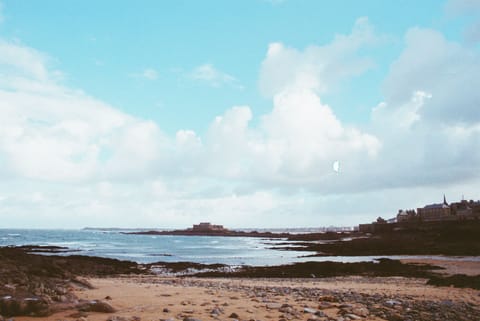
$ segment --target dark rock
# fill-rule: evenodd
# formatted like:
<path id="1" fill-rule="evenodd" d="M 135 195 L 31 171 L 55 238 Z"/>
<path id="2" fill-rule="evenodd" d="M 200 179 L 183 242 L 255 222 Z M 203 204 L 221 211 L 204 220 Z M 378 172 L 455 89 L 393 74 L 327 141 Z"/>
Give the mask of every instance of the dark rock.
<path id="1" fill-rule="evenodd" d="M 19 316 L 23 315 L 40 317 L 44 317 L 50 315 L 51 313 L 49 305 L 43 299 L 39 298 L 18 298 L 10 296 L 5 296 L 0 299 L 0 311 L 1 315 L 10 316 Z"/>
<path id="2" fill-rule="evenodd" d="M 185 321 L 201 321 L 201 320 L 196 318 L 190 317 L 186 317 L 182 320 Z"/>
<path id="3" fill-rule="evenodd" d="M 170 311 L 170 309 L 166 308 L 164 308 L 163 311 L 165 313 L 169 313 Z"/>
<path id="4" fill-rule="evenodd" d="M 325 313 L 321 311 L 316 311 L 314 315 L 318 317 L 326 317 L 326 314 Z"/>
<path id="5" fill-rule="evenodd" d="M 234 311 L 234 313 L 231 313 L 229 317 L 229 318 L 238 319 L 239 318 L 238 313 L 237 315 Z"/>

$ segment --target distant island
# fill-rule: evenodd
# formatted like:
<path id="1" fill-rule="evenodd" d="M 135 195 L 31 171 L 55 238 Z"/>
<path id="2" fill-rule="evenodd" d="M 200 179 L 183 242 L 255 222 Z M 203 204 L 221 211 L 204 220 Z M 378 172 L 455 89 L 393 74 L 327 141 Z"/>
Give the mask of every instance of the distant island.
<path id="1" fill-rule="evenodd" d="M 219 236 L 242 237 L 256 237 L 279 238 L 285 238 L 290 236 L 290 233 L 280 233 L 264 232 L 252 231 L 248 232 L 244 231 L 235 231 L 227 229 L 222 225 L 215 225 L 208 222 L 203 222 L 194 225 L 190 228 L 181 230 L 165 231 L 152 230 L 148 231 L 124 232 L 124 234 L 145 235 L 172 235 L 195 236 Z"/>

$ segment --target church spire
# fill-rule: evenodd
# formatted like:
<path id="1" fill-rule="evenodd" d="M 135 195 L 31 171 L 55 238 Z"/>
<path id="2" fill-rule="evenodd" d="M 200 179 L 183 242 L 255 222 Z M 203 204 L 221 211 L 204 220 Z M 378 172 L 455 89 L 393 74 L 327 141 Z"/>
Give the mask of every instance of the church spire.
<path id="1" fill-rule="evenodd" d="M 444 205 L 448 205 L 448 203 L 447 203 L 445 194 L 444 193 L 443 199 L 443 203 Z"/>

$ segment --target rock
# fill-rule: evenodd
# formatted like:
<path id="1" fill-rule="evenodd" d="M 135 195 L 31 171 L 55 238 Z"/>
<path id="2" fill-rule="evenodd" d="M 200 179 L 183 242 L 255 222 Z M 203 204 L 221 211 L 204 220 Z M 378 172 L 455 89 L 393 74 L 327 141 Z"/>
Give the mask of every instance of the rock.
<path id="1" fill-rule="evenodd" d="M 107 300 L 111 300 L 113 299 L 109 296 L 107 296 L 103 299 Z"/>
<path id="2" fill-rule="evenodd" d="M 361 317 L 354 314 L 352 314 L 348 313 L 350 314 L 345 314 L 345 317 L 349 318 L 351 320 L 359 320 L 363 319 Z"/>
<path id="3" fill-rule="evenodd" d="M 15 298 L 11 296 L 5 296 L 2 298 L 0 298 L 0 312 L 2 315 L 15 316 L 25 315 L 30 316 L 43 317 L 47 316 L 51 314 L 50 308 L 47 302 L 41 298 Z"/>
<path id="4" fill-rule="evenodd" d="M 334 305 L 332 303 L 328 302 L 320 302 L 318 308 L 318 309 L 322 310 L 332 308 Z"/>
<path id="5" fill-rule="evenodd" d="M 332 302 L 338 302 L 338 299 L 336 297 L 329 295 L 326 295 L 319 297 L 319 301 Z"/>
<path id="6" fill-rule="evenodd" d="M 267 303 L 266 306 L 267 309 L 280 309 L 282 306 L 282 304 L 273 302 L 271 303 Z"/>
<path id="7" fill-rule="evenodd" d="M 386 302 L 385 300 L 385 305 L 387 306 L 402 305 L 402 302 L 401 302 L 397 300 L 387 300 Z"/>
<path id="8" fill-rule="evenodd" d="M 293 312 L 294 309 L 290 306 L 285 306 L 287 307 L 282 306 L 279 310 L 280 312 L 285 313 L 289 313 L 289 314 Z"/>
<path id="9" fill-rule="evenodd" d="M 305 307 L 307 308 L 304 308 L 303 312 L 305 313 L 309 313 L 314 314 L 318 311 L 316 310 L 311 308 Z"/>
<path id="10" fill-rule="evenodd" d="M 231 313 L 229 317 L 229 318 L 238 319 L 239 318 L 238 314 L 234 313 Z"/>
<path id="11" fill-rule="evenodd" d="M 170 309 L 166 308 L 164 308 L 163 311 L 165 313 L 169 313 L 170 311 Z"/>
<path id="12" fill-rule="evenodd" d="M 193 314 L 194 312 L 194 310 L 190 309 L 185 309 L 187 310 L 183 310 L 182 312 L 188 314 Z"/>
<path id="13" fill-rule="evenodd" d="M 107 318 L 107 321 L 130 321 L 127 318 L 119 316 L 109 316 L 111 317 Z"/>
<path id="14" fill-rule="evenodd" d="M 352 310 L 352 314 L 354 314 L 363 317 L 367 317 L 369 314 L 369 310 L 364 307 L 354 307 Z"/>
<path id="15" fill-rule="evenodd" d="M 215 309 L 212 309 L 210 313 L 213 315 L 218 315 L 223 314 L 223 310 L 222 310 L 218 308 L 213 308 Z"/>
<path id="16" fill-rule="evenodd" d="M 314 315 L 318 317 L 326 317 L 326 314 L 322 311 L 316 311 Z"/>
<path id="17" fill-rule="evenodd" d="M 185 321 L 201 321 L 201 320 L 196 318 L 190 317 L 186 317 L 182 320 Z"/>
<path id="18" fill-rule="evenodd" d="M 105 302 L 101 301 L 93 300 L 94 301 L 83 302 L 76 306 L 79 311 L 88 312 L 111 313 L 117 312 L 116 311 L 112 306 Z"/>

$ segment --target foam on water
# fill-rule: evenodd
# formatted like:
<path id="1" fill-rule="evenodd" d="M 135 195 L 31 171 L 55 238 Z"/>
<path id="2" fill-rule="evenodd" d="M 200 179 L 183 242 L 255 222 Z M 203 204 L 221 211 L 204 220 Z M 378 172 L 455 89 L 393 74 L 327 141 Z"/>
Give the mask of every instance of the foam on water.
<path id="1" fill-rule="evenodd" d="M 135 261 L 141 263 L 152 263 L 160 261 L 171 262 L 188 261 L 207 264 L 218 263 L 233 265 L 276 265 L 297 262 L 318 261 L 353 262 L 372 261 L 380 257 L 378 256 L 355 256 L 307 257 L 314 252 L 276 250 L 270 248 L 286 240 L 275 240 L 258 238 L 240 237 L 193 236 L 131 235 L 123 234 L 119 231 L 73 230 L 18 230 L 0 229 L 0 246 L 15 245 L 45 245 L 66 247 L 72 251 L 54 254 L 63 255 L 75 254 L 104 257 Z M 408 258 L 419 258 L 419 256 L 380 256 L 395 259 Z M 452 258 L 448 259 L 480 261 L 480 257 Z M 441 256 L 421 256 L 422 258 L 445 259 Z"/>

